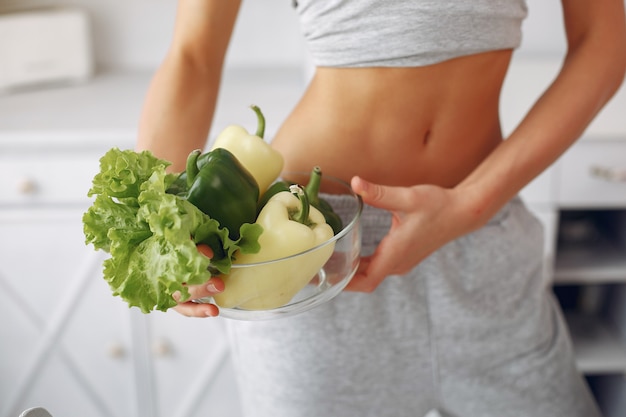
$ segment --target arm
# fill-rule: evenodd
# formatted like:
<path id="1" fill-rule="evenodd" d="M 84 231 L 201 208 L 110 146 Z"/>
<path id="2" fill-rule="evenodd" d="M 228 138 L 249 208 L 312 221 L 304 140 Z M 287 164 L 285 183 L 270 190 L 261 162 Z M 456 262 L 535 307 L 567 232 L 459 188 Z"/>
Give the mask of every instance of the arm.
<path id="1" fill-rule="evenodd" d="M 206 144 L 216 103 L 224 60 L 240 4 L 239 0 L 210 1 L 206 0 L 180 0 L 178 6 L 174 34 L 169 50 L 162 64 L 157 70 L 149 87 L 140 121 L 137 150 L 150 150 L 158 157 L 172 161 L 172 171 L 183 171 L 188 154 L 195 149 L 202 149 Z"/>
<path id="2" fill-rule="evenodd" d="M 385 187 L 354 178 L 351 185 L 361 195 L 366 203 L 392 211 L 393 221 L 391 230 L 378 247 L 373 256 L 364 259 L 361 267 L 348 289 L 359 291 L 373 291 L 388 274 L 405 273 L 434 251 L 448 242 L 482 226 L 508 201 L 533 179 L 552 164 L 579 138 L 590 122 L 616 91 L 622 82 L 626 68 L 626 26 L 623 0 L 596 0 L 592 1 L 562 0 L 568 44 L 568 51 L 559 75 L 533 107 L 508 139 L 504 141 L 463 181 L 451 190 L 425 184 L 411 187 Z"/>
<path id="3" fill-rule="evenodd" d="M 480 225 L 487 220 L 506 202 L 534 178 L 556 161 L 582 134 L 592 120 L 617 90 L 623 81 L 626 64 L 626 32 L 623 0 L 598 0 L 590 2 L 573 0 L 562 0 L 568 45 L 568 51 L 559 75 L 507 140 L 492 153 L 458 188 L 476 195 L 473 212 L 477 217 L 471 220 Z"/>

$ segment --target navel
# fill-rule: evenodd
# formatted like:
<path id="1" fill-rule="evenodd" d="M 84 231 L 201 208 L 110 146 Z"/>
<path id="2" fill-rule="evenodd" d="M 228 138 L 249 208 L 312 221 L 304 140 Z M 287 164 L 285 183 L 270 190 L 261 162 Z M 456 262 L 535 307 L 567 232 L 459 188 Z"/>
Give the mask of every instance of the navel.
<path id="1" fill-rule="evenodd" d="M 426 131 L 423 137 L 423 144 L 424 146 L 428 145 L 428 144 L 430 140 L 431 133 L 430 129 Z"/>

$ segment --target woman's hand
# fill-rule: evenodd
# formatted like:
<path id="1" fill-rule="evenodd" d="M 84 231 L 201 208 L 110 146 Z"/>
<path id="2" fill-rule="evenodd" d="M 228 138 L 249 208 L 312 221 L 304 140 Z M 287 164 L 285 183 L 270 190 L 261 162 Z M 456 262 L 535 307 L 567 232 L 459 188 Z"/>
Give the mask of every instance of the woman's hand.
<path id="1" fill-rule="evenodd" d="M 431 185 L 420 185 L 409 187 L 393 187 L 374 184 L 355 176 L 351 183 L 353 190 L 362 197 L 364 203 L 390 211 L 392 215 L 392 224 L 389 231 L 371 256 L 361 258 L 361 263 L 356 274 L 347 287 L 347 291 L 373 292 L 388 275 L 406 273 L 433 252 L 450 241 L 478 227 L 465 195 L 461 196 L 457 190 Z"/>
<path id="2" fill-rule="evenodd" d="M 207 303 L 199 303 L 191 301 L 192 300 L 208 297 L 219 293 L 224 290 L 224 284 L 221 279 L 214 277 L 203 284 L 199 285 L 189 286 L 188 288 L 190 295 L 189 301 L 181 302 L 173 309 L 184 316 L 193 317 L 213 317 L 219 315 L 219 310 L 216 305 Z M 198 247 L 198 251 L 209 258 L 213 257 L 213 252 L 209 246 L 201 244 Z M 174 299 L 178 302 L 181 293 L 177 292 L 173 294 Z"/>

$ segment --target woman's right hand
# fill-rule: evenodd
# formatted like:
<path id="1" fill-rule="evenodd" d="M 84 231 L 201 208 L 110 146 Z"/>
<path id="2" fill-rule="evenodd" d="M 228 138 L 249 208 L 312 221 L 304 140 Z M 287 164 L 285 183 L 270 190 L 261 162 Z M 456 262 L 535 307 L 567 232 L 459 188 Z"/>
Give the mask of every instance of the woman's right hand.
<path id="1" fill-rule="evenodd" d="M 178 303 L 174 310 L 183 315 L 189 317 L 213 317 L 219 315 L 219 309 L 216 305 L 208 303 L 199 303 L 190 300 L 194 300 L 209 297 L 224 291 L 224 282 L 219 277 L 213 277 L 203 284 L 191 286 L 188 287 L 190 296 L 187 301 Z M 198 251 L 209 258 L 213 257 L 213 252 L 209 246 L 201 244 L 198 247 Z M 173 298 L 178 302 L 181 293 L 177 292 L 173 294 Z"/>

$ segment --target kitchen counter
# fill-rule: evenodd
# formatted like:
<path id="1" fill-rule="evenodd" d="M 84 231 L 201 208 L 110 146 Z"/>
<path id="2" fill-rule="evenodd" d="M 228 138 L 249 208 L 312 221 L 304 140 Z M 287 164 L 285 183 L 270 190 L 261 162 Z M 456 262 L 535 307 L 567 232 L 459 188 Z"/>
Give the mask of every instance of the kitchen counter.
<path id="1" fill-rule="evenodd" d="M 0 96 L 0 149 L 9 151 L 13 148 L 33 147 L 39 149 L 50 147 L 89 147 L 118 142 L 120 147 L 132 147 L 135 141 L 142 104 L 153 73 L 146 71 L 130 72 L 106 72 L 98 74 L 88 82 L 74 85 L 61 85 L 20 91 Z M 266 117 L 268 138 L 272 135 L 298 99 L 305 87 L 305 75 L 300 69 L 235 69 L 225 72 L 213 125 L 211 137 L 229 124 L 241 124 L 253 131 L 256 125 L 256 116 L 248 107 L 252 104 L 259 104 Z"/>

